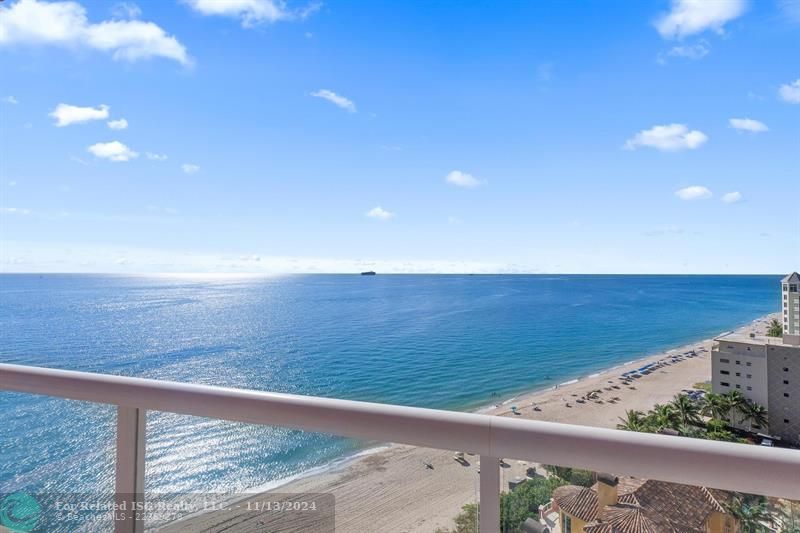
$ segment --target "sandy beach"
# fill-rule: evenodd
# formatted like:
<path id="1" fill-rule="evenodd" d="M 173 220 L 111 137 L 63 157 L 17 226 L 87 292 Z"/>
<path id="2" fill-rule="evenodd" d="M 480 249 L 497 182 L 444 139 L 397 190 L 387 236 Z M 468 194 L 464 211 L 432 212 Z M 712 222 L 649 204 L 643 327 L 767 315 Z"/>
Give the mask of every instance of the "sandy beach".
<path id="1" fill-rule="evenodd" d="M 451 527 L 455 516 L 464 504 L 477 501 L 479 463 L 477 456 L 465 455 L 467 466 L 453 460 L 453 451 L 423 449 L 400 445 L 390 445 L 354 459 L 333 470 L 296 480 L 273 491 L 277 493 L 331 493 L 335 497 L 336 531 L 360 533 L 369 531 L 432 532 L 438 527 Z M 676 393 L 710 379 L 712 339 L 708 339 L 634 361 L 625 365 L 547 390 L 516 396 L 480 411 L 492 415 L 613 428 L 629 409 L 648 411 L 654 404 L 668 402 Z M 219 531 L 235 526 L 237 531 L 263 531 L 267 526 L 260 515 L 212 512 L 198 515 L 166 527 L 163 531 Z M 633 381 L 632 386 L 626 386 L 618 379 L 621 374 L 660 360 L 670 363 Z M 524 476 L 527 468 L 537 464 L 509 460 L 502 474 L 503 487 L 514 477 Z M 773 314 L 756 320 L 736 331 L 764 333 Z M 601 403 L 590 401 L 578 403 L 578 399 L 593 390 L 600 390 Z M 517 407 L 519 414 L 512 413 L 511 405 Z M 297 523 L 297 531 L 303 530 L 303 524 Z M 671 362 L 675 356 L 682 356 L 677 362 Z M 697 356 L 685 357 L 692 351 Z"/>

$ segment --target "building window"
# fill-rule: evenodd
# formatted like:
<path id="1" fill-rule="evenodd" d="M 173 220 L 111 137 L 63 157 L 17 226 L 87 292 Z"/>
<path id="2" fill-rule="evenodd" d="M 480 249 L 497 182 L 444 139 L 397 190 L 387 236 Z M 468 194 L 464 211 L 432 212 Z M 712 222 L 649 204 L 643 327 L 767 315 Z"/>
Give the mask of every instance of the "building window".
<path id="1" fill-rule="evenodd" d="M 790 384 L 789 383 L 789 381 L 787 380 L 783 380 L 783 384 L 786 385 Z"/>
<path id="2" fill-rule="evenodd" d="M 747 347 L 747 351 L 751 351 L 751 348 L 749 347 Z"/>
<path id="3" fill-rule="evenodd" d="M 751 362 L 747 362 L 746 365 L 747 366 L 749 367 L 753 365 L 752 364 Z"/>
<path id="4" fill-rule="evenodd" d="M 789 393 L 783 393 L 783 396 L 788 398 L 790 396 Z"/>
<path id="5" fill-rule="evenodd" d="M 740 372 L 736 372 L 735 374 L 737 377 L 741 377 L 741 373 Z"/>
<path id="6" fill-rule="evenodd" d="M 726 370 L 722 370 L 721 369 L 720 374 L 725 375 L 729 375 L 730 373 L 730 372 Z"/>
<path id="7" fill-rule="evenodd" d="M 789 424 L 790 423 L 789 419 L 783 419 L 783 421 L 785 424 Z"/>
<path id="8" fill-rule="evenodd" d="M 747 386 L 746 388 L 748 391 L 752 391 L 752 387 L 751 386 Z"/>
<path id="9" fill-rule="evenodd" d="M 727 382 L 721 382 L 720 385 L 724 387 L 728 387 L 731 385 Z"/>
<path id="10" fill-rule="evenodd" d="M 788 372 L 790 370 L 786 367 L 784 367 L 783 370 L 784 372 Z"/>
<path id="11" fill-rule="evenodd" d="M 736 389 L 740 389 L 741 387 L 741 385 L 740 384 L 736 384 L 735 387 Z"/>
<path id="12" fill-rule="evenodd" d="M 752 375 L 750 374 L 748 374 L 746 375 L 747 379 L 752 379 Z"/>
<path id="13" fill-rule="evenodd" d="M 738 359 L 735 363 L 736 365 L 740 365 L 741 363 Z"/>
<path id="14" fill-rule="evenodd" d="M 722 363 L 728 363 L 730 362 L 729 359 L 723 358 L 721 358 L 720 361 Z"/>
<path id="15" fill-rule="evenodd" d="M 572 533 L 571 524 L 571 519 L 572 518 L 567 515 L 562 513 L 563 521 L 562 519 L 563 525 L 562 531 L 565 533 Z"/>

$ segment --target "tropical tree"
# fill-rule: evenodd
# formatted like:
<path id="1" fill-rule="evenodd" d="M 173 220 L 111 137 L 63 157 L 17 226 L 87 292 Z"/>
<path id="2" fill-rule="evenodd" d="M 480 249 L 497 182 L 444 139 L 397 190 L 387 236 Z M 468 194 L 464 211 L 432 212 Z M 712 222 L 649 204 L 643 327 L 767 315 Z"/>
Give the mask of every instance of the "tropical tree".
<path id="1" fill-rule="evenodd" d="M 733 425 L 739 420 L 744 419 L 746 407 L 749 400 L 738 390 L 733 390 L 723 395 L 728 408 L 728 414 L 729 420 Z"/>
<path id="2" fill-rule="evenodd" d="M 656 404 L 648 414 L 645 420 L 646 425 L 648 425 L 651 431 L 657 432 L 665 428 L 671 428 L 677 430 L 680 425 L 680 419 L 678 415 L 671 404 Z"/>
<path id="3" fill-rule="evenodd" d="M 702 414 L 711 418 L 722 420 L 724 420 L 728 417 L 729 405 L 724 395 L 716 393 L 707 393 L 704 397 L 701 409 Z"/>
<path id="4" fill-rule="evenodd" d="M 626 414 L 625 418 L 619 417 L 620 422 L 616 428 L 630 431 L 643 432 L 647 431 L 645 416 L 643 412 L 636 410 L 626 410 Z"/>
<path id="5" fill-rule="evenodd" d="M 748 426 L 749 431 L 752 431 L 754 425 L 764 429 L 768 424 L 768 414 L 767 410 L 764 406 L 748 400 L 742 407 L 741 410 L 744 420 L 748 421 L 749 427 Z"/>
<path id="6" fill-rule="evenodd" d="M 769 324 L 767 332 L 767 336 L 774 337 L 781 337 L 783 334 L 783 328 L 781 323 L 777 319 L 773 318 Z"/>
<path id="7" fill-rule="evenodd" d="M 727 506 L 728 511 L 739 523 L 739 528 L 742 533 L 760 533 L 768 531 L 767 527 L 762 523 L 769 520 L 769 514 L 763 498 L 747 497 L 737 494 Z"/>
<path id="8" fill-rule="evenodd" d="M 696 402 L 691 399 L 687 394 L 677 394 L 669 404 L 678 420 L 682 426 L 687 426 L 697 424 L 699 424 L 701 420 L 700 415 L 700 408 Z"/>
<path id="9" fill-rule="evenodd" d="M 706 424 L 706 438 L 711 440 L 726 441 L 735 441 L 736 439 L 735 435 L 729 431 L 727 422 L 717 418 L 711 418 Z"/>

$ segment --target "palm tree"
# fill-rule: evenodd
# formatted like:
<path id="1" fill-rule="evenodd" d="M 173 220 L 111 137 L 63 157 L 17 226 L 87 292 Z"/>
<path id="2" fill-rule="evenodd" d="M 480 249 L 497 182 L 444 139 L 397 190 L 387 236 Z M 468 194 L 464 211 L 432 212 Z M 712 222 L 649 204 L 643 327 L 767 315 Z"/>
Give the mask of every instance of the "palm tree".
<path id="1" fill-rule="evenodd" d="M 625 419 L 621 417 L 618 419 L 622 422 L 616 425 L 618 429 L 621 429 L 631 431 L 643 432 L 647 430 L 645 423 L 644 413 L 636 410 L 627 410 Z"/>
<path id="2" fill-rule="evenodd" d="M 677 394 L 669 405 L 677 417 L 681 425 L 686 426 L 700 423 L 700 408 L 687 394 Z"/>
<path id="3" fill-rule="evenodd" d="M 746 498 L 741 495 L 736 495 L 727 506 L 728 512 L 738 520 L 741 533 L 760 533 L 768 530 L 762 523 L 770 518 L 766 508 L 766 504 L 762 501 L 755 500 L 751 498 Z"/>
<path id="4" fill-rule="evenodd" d="M 645 421 L 655 432 L 665 428 L 671 428 L 677 430 L 680 425 L 680 420 L 677 413 L 671 404 L 656 404 L 649 413 Z"/>
<path id="5" fill-rule="evenodd" d="M 783 332 L 783 328 L 781 323 L 777 319 L 773 318 L 770 323 L 767 332 L 767 336 L 774 337 L 778 337 L 782 336 Z"/>
<path id="6" fill-rule="evenodd" d="M 745 415 L 744 410 L 748 400 L 739 390 L 734 390 L 724 394 L 723 396 L 728 407 L 729 420 L 733 425 L 741 418 L 743 419 Z"/>
<path id="7" fill-rule="evenodd" d="M 707 393 L 703 399 L 702 410 L 702 414 L 711 418 L 721 419 L 726 419 L 729 410 L 727 401 L 722 394 L 712 393 Z"/>
<path id="8" fill-rule="evenodd" d="M 751 401 L 747 400 L 741 409 L 744 420 L 747 420 L 749 424 L 748 430 L 752 432 L 752 429 L 754 425 L 764 428 L 768 426 L 768 416 L 767 409 L 761 405 Z"/>

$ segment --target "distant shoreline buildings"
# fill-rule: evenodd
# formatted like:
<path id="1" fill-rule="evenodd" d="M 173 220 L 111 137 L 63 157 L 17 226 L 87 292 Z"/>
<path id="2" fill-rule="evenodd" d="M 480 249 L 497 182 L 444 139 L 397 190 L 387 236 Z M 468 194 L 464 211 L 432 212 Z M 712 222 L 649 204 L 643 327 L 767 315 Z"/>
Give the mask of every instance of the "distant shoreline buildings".
<path id="1" fill-rule="evenodd" d="M 795 271 L 781 280 L 782 337 L 761 336 L 753 334 L 729 333 L 716 338 L 717 345 L 712 349 L 712 392 L 721 394 L 738 391 L 747 398 L 768 409 L 768 428 L 763 428 L 732 419 L 733 426 L 769 434 L 792 444 L 800 444 L 800 275 Z"/>

